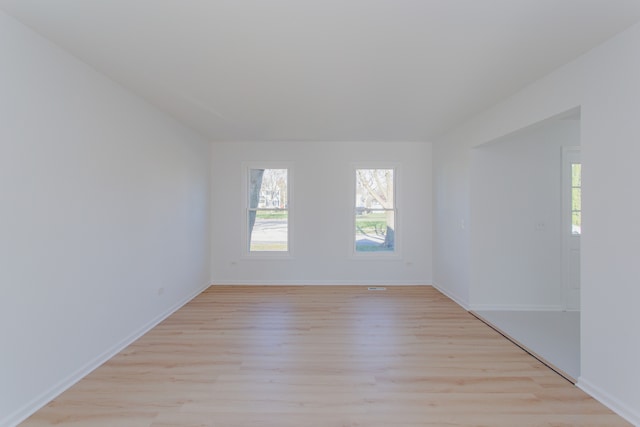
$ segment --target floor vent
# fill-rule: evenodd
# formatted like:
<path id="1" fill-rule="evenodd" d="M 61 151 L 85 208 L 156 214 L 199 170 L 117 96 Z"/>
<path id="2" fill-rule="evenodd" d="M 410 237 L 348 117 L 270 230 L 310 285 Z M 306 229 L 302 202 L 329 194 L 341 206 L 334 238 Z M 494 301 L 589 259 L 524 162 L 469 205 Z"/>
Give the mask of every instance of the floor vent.
<path id="1" fill-rule="evenodd" d="M 368 287 L 368 290 L 371 291 L 384 291 L 387 289 L 384 287 Z"/>

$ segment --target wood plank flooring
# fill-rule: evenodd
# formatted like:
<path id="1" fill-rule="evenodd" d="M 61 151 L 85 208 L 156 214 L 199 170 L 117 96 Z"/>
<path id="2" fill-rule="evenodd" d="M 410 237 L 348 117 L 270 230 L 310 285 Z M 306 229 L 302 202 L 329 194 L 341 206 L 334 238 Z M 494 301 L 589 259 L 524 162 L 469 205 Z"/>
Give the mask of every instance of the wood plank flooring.
<path id="1" fill-rule="evenodd" d="M 345 286 L 285 287 L 213 286 L 23 423 L 27 427 L 59 425 L 90 427 L 189 427 L 250 426 L 305 427 L 361 426 L 378 427 L 401 426 L 626 426 L 630 425 L 431 287 L 391 287 L 384 291 L 367 291 L 367 287 Z"/>
<path id="2" fill-rule="evenodd" d="M 580 375 L 580 313 L 576 311 L 537 311 L 483 311 L 473 312 L 473 315 L 491 326 L 505 336 L 575 384 Z"/>

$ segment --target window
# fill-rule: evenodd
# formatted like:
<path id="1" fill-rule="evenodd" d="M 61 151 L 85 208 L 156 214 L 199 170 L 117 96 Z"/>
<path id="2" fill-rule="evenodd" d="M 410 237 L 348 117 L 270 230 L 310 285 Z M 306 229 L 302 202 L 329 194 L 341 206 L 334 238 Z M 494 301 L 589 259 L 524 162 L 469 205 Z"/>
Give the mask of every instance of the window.
<path id="1" fill-rule="evenodd" d="M 278 253 L 285 254 L 289 252 L 289 208 L 290 204 L 289 181 L 289 168 L 261 168 L 247 167 L 246 172 L 247 192 L 245 221 L 246 227 L 246 248 L 249 253 Z"/>
<path id="2" fill-rule="evenodd" d="M 355 169 L 355 180 L 354 247 L 356 253 L 393 253 L 396 249 L 396 220 L 395 169 L 389 168 L 387 169 Z"/>
<path id="3" fill-rule="evenodd" d="M 571 233 L 574 235 L 581 235 L 581 163 L 571 163 Z"/>

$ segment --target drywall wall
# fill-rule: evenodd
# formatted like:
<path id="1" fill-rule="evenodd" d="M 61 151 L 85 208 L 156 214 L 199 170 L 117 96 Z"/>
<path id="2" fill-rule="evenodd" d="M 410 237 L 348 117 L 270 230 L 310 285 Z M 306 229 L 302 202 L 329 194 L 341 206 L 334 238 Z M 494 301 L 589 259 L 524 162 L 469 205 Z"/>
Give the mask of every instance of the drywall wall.
<path id="1" fill-rule="evenodd" d="M 0 51 L 3 57 L 0 80 L 0 425 L 14 425 L 122 346 L 205 287 L 209 281 L 210 144 L 4 14 L 0 12 Z"/>
<path id="2" fill-rule="evenodd" d="M 561 219 L 562 211 L 562 147 L 579 145 L 579 119 L 555 121 L 501 138 L 472 150 L 470 154 L 471 288 L 474 310 L 559 310 L 563 308 Z"/>
<path id="3" fill-rule="evenodd" d="M 637 176 L 637 159 L 640 154 L 640 83 L 640 25 L 635 25 L 612 39 L 529 86 L 438 139 L 434 144 L 434 183 L 435 187 L 434 226 L 436 231 L 434 284 L 466 305 L 474 303 L 473 283 L 470 279 L 470 262 L 456 254 L 468 254 L 471 246 L 470 229 L 460 226 L 468 223 L 470 215 L 470 149 L 479 145 L 575 108 L 581 107 L 581 151 L 583 167 L 583 232 L 581 239 L 581 374 L 578 385 L 636 424 L 640 424 L 640 370 L 636 369 L 640 356 L 640 339 L 636 325 L 640 324 L 640 312 L 636 309 L 640 296 L 640 263 L 636 262 L 637 249 L 640 244 L 640 228 L 633 219 L 640 217 L 640 199 L 632 197 Z"/>
<path id="4" fill-rule="evenodd" d="M 431 284 L 432 237 L 431 232 L 431 145 L 427 143 L 393 142 L 249 142 L 245 143 L 213 143 L 213 194 L 218 207 L 213 212 L 213 271 L 215 283 L 302 284 Z M 243 162 L 289 162 L 291 169 L 293 189 L 291 214 L 292 256 L 287 259 L 242 259 L 242 230 L 245 214 L 242 210 L 244 191 L 242 185 Z M 398 215 L 397 246 L 400 256 L 387 259 L 354 259 L 351 255 L 352 229 L 355 176 L 353 170 L 353 163 L 364 165 L 392 165 L 397 167 L 397 203 Z"/>

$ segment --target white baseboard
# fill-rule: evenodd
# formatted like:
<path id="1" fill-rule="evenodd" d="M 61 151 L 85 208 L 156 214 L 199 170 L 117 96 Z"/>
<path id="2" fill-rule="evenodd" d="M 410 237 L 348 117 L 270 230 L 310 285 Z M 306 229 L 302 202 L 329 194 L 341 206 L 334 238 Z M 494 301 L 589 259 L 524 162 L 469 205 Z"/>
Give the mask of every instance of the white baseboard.
<path id="1" fill-rule="evenodd" d="M 287 286 L 307 286 L 309 285 L 320 286 L 324 285 L 329 286 L 369 286 L 373 285 L 378 286 L 431 286 L 431 283 L 418 283 L 414 281 L 408 282 L 396 281 L 392 282 L 386 281 L 369 280 L 363 281 L 350 281 L 346 280 L 340 281 L 316 281 L 286 280 L 273 281 L 257 280 L 220 280 L 212 282 L 212 286 L 232 285 L 233 286 L 276 286 L 280 285 Z"/>
<path id="2" fill-rule="evenodd" d="M 560 305 L 541 305 L 519 304 L 473 304 L 469 307 L 471 311 L 564 311 L 564 308 Z"/>
<path id="3" fill-rule="evenodd" d="M 435 282 L 433 282 L 433 287 L 439 291 L 452 300 L 460 306 L 467 311 L 469 311 L 469 306 L 463 299 L 451 292 L 445 289 L 440 286 Z"/>
<path id="4" fill-rule="evenodd" d="M 621 402 L 614 397 L 582 377 L 580 377 L 576 385 L 581 389 L 619 415 L 635 426 L 640 426 L 640 408 L 633 408 Z"/>
<path id="5" fill-rule="evenodd" d="M 172 314 L 201 293 L 211 285 L 207 284 L 172 306 L 134 332 L 82 366 L 73 373 L 33 399 L 22 407 L 0 420 L 0 427 L 15 427 L 80 380 L 124 349 Z"/>

